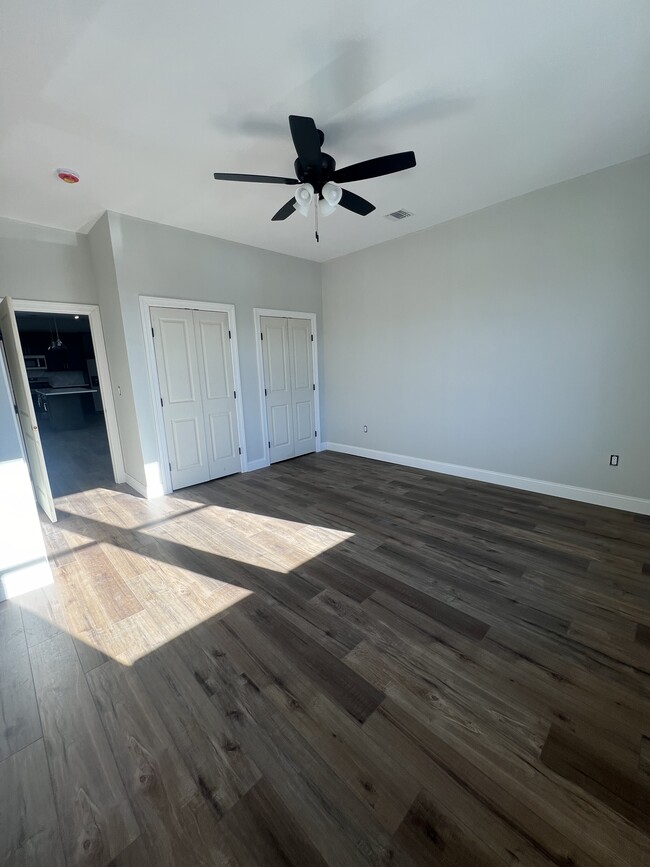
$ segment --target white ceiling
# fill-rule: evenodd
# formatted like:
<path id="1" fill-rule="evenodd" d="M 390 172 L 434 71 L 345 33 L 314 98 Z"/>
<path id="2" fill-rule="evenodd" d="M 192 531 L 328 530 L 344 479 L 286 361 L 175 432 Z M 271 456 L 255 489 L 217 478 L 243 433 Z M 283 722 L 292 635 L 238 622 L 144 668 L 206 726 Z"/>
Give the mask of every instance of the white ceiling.
<path id="1" fill-rule="evenodd" d="M 334 0 L 324 3 L 289 0 L 234 2 L 197 0 L 2 0 L 0 35 L 0 215 L 85 232 L 106 209 L 320 261 L 421 229 L 505 199 L 650 152 L 650 2 L 643 0 Z M 390 152 L 414 149 L 419 166 L 404 173 L 349 186 L 376 204 L 377 210 L 364 219 L 341 209 L 321 224 L 321 244 L 314 244 L 312 221 L 295 214 L 285 222 L 270 223 L 271 215 L 291 196 L 291 187 L 214 182 L 213 171 L 293 175 L 294 154 L 287 123 L 289 113 L 311 115 L 326 135 L 325 148 L 341 166 Z M 53 176 L 57 166 L 76 169 L 83 179 L 76 187 L 63 184 Z M 416 215 L 400 224 L 386 220 L 382 215 L 403 207 Z"/>

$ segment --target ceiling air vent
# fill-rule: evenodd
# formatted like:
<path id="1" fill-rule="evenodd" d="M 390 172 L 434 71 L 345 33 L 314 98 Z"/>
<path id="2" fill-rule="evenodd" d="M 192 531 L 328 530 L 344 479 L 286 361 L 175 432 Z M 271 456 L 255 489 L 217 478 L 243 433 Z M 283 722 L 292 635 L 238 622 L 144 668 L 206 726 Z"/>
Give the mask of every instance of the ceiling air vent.
<path id="1" fill-rule="evenodd" d="M 386 218 L 391 220 L 396 221 L 402 220 L 413 216 L 412 213 L 404 209 L 401 209 L 385 215 Z"/>

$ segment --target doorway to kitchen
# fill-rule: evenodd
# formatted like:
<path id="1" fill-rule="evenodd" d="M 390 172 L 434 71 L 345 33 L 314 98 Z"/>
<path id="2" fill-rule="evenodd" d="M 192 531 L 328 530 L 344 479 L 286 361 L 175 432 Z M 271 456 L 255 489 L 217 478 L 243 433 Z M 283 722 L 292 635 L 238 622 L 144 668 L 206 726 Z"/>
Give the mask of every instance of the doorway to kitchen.
<path id="1" fill-rule="evenodd" d="M 17 413 L 20 420 L 37 501 L 52 520 L 56 520 L 55 499 L 100 487 L 112 487 L 125 479 L 99 311 L 95 305 L 75 305 L 58 302 L 20 302 L 5 298 L 3 302 L 2 333 L 8 359 Z"/>

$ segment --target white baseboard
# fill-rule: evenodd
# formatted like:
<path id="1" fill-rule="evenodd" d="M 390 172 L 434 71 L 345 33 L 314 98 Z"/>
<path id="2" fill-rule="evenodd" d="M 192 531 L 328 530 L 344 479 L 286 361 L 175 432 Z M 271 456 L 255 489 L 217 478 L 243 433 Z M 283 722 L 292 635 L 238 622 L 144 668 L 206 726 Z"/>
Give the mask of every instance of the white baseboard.
<path id="1" fill-rule="evenodd" d="M 146 485 L 140 482 L 140 481 L 125 471 L 124 474 L 124 481 L 138 493 L 145 498 L 151 500 L 166 495 L 158 465 L 155 464 L 145 467 L 145 471 L 147 479 Z"/>
<path id="2" fill-rule="evenodd" d="M 132 476 L 125 472 L 124 475 L 124 481 L 138 493 L 142 496 L 146 498 L 152 498 L 148 494 L 145 486 Z"/>
<path id="3" fill-rule="evenodd" d="M 650 500 L 646 499 L 525 477 L 419 458 L 337 443 L 324 443 L 323 448 L 333 451 L 445 474 L 568 499 L 646 515 L 650 515 Z"/>
<path id="4" fill-rule="evenodd" d="M 246 467 L 246 472 L 250 472 L 254 471 L 270 466 L 270 462 L 264 458 L 252 461 L 248 461 Z"/>
<path id="5" fill-rule="evenodd" d="M 270 460 L 264 458 L 254 461 L 249 461 L 246 466 L 245 472 L 249 472 L 258 470 L 267 467 L 271 466 Z M 316 451 L 320 452 L 325 450 L 329 447 L 327 443 L 320 443 L 317 448 Z"/>

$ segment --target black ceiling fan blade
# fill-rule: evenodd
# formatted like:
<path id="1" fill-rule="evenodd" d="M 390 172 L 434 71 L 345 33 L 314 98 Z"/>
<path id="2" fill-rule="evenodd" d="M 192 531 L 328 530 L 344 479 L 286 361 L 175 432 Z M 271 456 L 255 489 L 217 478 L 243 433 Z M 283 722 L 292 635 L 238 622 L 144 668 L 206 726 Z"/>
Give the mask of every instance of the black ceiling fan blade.
<path id="1" fill-rule="evenodd" d="M 339 203 L 341 206 L 359 215 L 365 216 L 375 210 L 375 206 L 363 198 L 347 190 L 343 190 L 341 199 Z"/>
<path id="2" fill-rule="evenodd" d="M 409 151 L 376 158 L 354 164 L 337 170 L 334 175 L 334 182 L 339 183 L 347 183 L 381 176 L 411 168 L 416 165 L 415 155 L 413 151 Z"/>
<path id="3" fill-rule="evenodd" d="M 285 220 L 295 212 L 295 207 L 296 202 L 295 198 L 291 198 L 287 203 L 280 208 L 272 218 L 272 221 L 278 221 Z"/>
<path id="4" fill-rule="evenodd" d="M 247 182 L 273 184 L 297 185 L 300 182 L 296 179 L 273 176 L 246 174 L 220 173 L 214 173 L 214 178 L 218 180 Z"/>
<path id="5" fill-rule="evenodd" d="M 319 166 L 321 162 L 321 138 L 313 118 L 300 116 L 290 115 L 289 122 L 292 138 L 299 160 L 303 167 L 312 166 Z"/>

